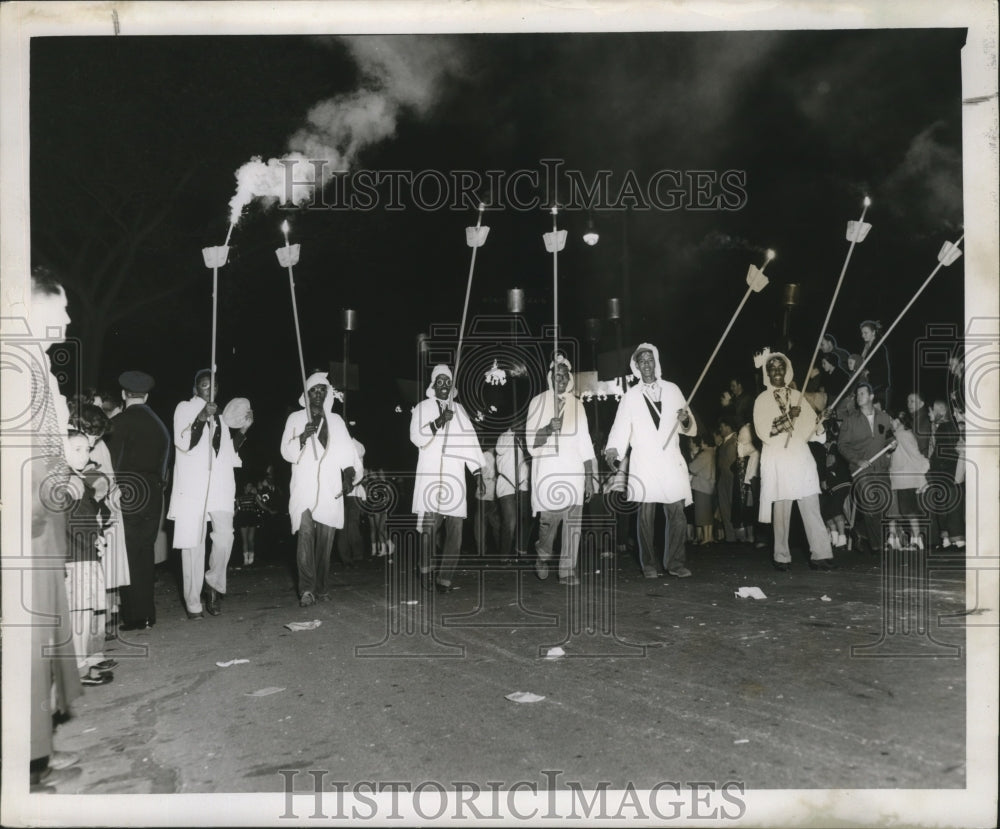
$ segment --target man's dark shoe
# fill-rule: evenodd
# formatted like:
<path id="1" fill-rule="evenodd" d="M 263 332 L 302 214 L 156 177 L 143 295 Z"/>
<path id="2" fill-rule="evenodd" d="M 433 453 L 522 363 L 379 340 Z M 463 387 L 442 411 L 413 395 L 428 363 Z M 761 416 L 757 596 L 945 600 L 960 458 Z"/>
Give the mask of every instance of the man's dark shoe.
<path id="1" fill-rule="evenodd" d="M 216 616 L 221 613 L 221 596 L 213 587 L 207 587 L 206 594 L 205 608 L 210 615 Z"/>
<path id="2" fill-rule="evenodd" d="M 153 622 L 147 619 L 120 624 L 118 629 L 121 631 L 133 631 L 150 630 L 153 626 Z"/>
<path id="3" fill-rule="evenodd" d="M 831 571 L 839 568 L 833 559 L 820 559 L 818 560 L 810 560 L 809 565 L 810 569 L 822 571 Z"/>
<path id="4" fill-rule="evenodd" d="M 791 570 L 790 564 L 786 562 L 773 561 L 772 564 L 775 570 L 783 572 L 787 572 Z"/>

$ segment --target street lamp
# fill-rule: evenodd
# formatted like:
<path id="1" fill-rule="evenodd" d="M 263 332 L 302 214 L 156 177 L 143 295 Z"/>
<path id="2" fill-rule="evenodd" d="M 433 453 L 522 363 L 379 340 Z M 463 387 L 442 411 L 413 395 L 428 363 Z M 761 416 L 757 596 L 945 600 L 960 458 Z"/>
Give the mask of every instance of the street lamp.
<path id="1" fill-rule="evenodd" d="M 616 376 L 623 378 L 622 387 L 623 393 L 626 389 L 624 378 L 627 376 L 621 371 L 624 363 L 622 340 L 621 301 L 619 298 L 609 298 L 607 305 L 607 315 L 609 320 L 612 321 L 615 327 L 616 335 L 617 353 L 619 372 Z"/>
<path id="2" fill-rule="evenodd" d="M 593 246 L 597 244 L 600 238 L 598 233 L 595 228 L 592 217 L 588 221 L 587 228 L 582 238 L 585 243 L 589 246 Z"/>

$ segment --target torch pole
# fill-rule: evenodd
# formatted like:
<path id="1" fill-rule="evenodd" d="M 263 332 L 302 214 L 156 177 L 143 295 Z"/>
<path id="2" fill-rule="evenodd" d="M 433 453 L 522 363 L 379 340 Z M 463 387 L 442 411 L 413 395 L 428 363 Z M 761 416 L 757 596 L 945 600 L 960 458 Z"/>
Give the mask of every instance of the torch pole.
<path id="1" fill-rule="evenodd" d="M 831 300 L 827 310 L 826 315 L 813 351 L 803 382 L 803 394 L 806 389 L 819 352 L 822 341 L 826 333 L 833 309 L 839 294 L 854 249 L 857 243 L 858 233 L 852 234 L 850 245 Z M 863 205 L 863 210 L 857 225 L 863 223 L 870 201 L 866 196 Z M 796 417 L 790 419 L 791 430 L 786 437 L 785 443 L 786 449 L 791 438 Z"/>
<path id="2" fill-rule="evenodd" d="M 553 416 L 559 418 L 557 386 L 558 331 L 558 251 L 559 247 L 557 222 L 558 206 L 553 206 L 551 210 L 553 221 L 552 235 L 553 239 L 553 338 L 552 383 L 553 407 Z M 554 443 L 557 454 L 559 445 L 559 435 L 557 431 L 554 435 Z"/>
<path id="3" fill-rule="evenodd" d="M 827 410 L 833 410 L 860 375 L 878 349 L 882 347 L 889 335 L 942 267 L 951 263 L 940 257 L 937 265 L 925 280 L 907 304 L 888 328 L 866 357 L 856 369 L 834 401 L 827 406 Z M 952 247 L 957 248 L 964 238 L 964 233 Z"/>
<path id="4" fill-rule="evenodd" d="M 294 280 L 291 250 L 287 232 L 285 232 L 285 248 L 291 300 L 298 353 L 303 391 L 303 399 L 308 422 L 310 418 L 310 409 L 300 328 Z M 313 451 L 314 459 L 318 460 L 318 452 L 315 435 L 310 440 Z"/>
<path id="5" fill-rule="evenodd" d="M 462 318 L 457 349 L 453 384 L 449 396 L 449 408 L 454 398 L 459 376 L 459 369 L 461 358 L 469 303 L 476 259 L 478 245 L 473 245 L 465 295 Z M 485 205 L 481 202 L 478 207 L 478 215 L 476 227 L 477 234 L 481 226 Z M 445 429 L 445 439 L 447 436 L 447 423 Z"/>
<path id="6" fill-rule="evenodd" d="M 851 473 L 853 478 L 860 474 L 864 469 L 870 467 L 873 462 L 896 447 L 896 442 L 892 441 L 884 447 L 869 459 L 868 460 L 865 467 L 860 467 Z"/>
<path id="7" fill-rule="evenodd" d="M 751 285 L 745 293 L 725 329 L 703 369 L 691 392 L 685 400 L 684 408 L 687 409 L 698 390 L 708 371 L 735 322 L 754 289 Z M 665 450 L 676 432 L 679 422 L 679 418 L 674 424 L 663 447 Z M 773 254 L 769 255 L 759 270 L 762 274 Z"/>

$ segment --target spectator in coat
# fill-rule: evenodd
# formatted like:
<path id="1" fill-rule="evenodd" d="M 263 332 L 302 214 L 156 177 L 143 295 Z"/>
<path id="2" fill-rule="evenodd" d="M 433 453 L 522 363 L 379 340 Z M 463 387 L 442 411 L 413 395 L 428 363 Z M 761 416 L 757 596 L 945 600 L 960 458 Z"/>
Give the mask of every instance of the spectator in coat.
<path id="1" fill-rule="evenodd" d="M 162 516 L 171 436 L 166 426 L 147 404 L 148 396 L 155 386 L 154 378 L 143 371 L 126 371 L 119 376 L 120 394 L 125 409 L 115 417 L 109 443 L 112 467 L 119 479 L 130 482 L 132 491 L 141 490 L 144 496 L 122 506 L 122 513 L 129 578 L 128 585 L 120 588 L 121 606 L 119 617 L 119 629 L 144 629 L 156 623 L 154 591 L 155 544 Z"/>
<path id="2" fill-rule="evenodd" d="M 839 452 L 847 462 L 854 478 L 852 497 L 855 507 L 862 517 L 865 538 L 873 554 L 880 554 L 882 547 L 883 525 L 891 493 L 889 477 L 889 456 L 879 453 L 892 442 L 892 425 L 889 417 L 885 412 L 875 408 L 875 397 L 872 387 L 867 383 L 859 383 L 855 391 L 856 409 L 842 422 L 838 443 Z"/>

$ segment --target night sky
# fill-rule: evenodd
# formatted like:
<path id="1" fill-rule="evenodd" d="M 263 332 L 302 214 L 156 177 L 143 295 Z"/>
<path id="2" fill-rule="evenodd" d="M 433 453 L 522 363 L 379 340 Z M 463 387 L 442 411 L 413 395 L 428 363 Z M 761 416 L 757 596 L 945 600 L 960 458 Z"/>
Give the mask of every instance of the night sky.
<path id="1" fill-rule="evenodd" d="M 847 250 L 845 223 L 858 218 L 867 193 L 872 232 L 856 250 L 829 327 L 846 349 L 860 351 L 859 321 L 870 317 L 890 324 L 934 266 L 939 247 L 962 234 L 961 51 L 965 29 L 599 34 L 494 34 L 381 39 L 373 54 L 410 56 L 393 132 L 352 152 L 352 171 L 534 170 L 544 180 L 543 159 L 558 159 L 589 181 L 606 169 L 612 203 L 630 174 L 643 184 L 658 171 L 745 173 L 745 202 L 732 209 L 643 209 L 637 200 L 560 213 L 569 240 L 559 260 L 562 335 L 583 341 L 585 317 L 604 317 L 607 297 L 629 295 L 624 345 L 649 340 L 660 346 L 665 376 L 688 392 L 745 290 L 746 267 L 774 248 L 769 288 L 751 298 L 692 406 L 708 418 L 730 373 L 753 378 L 752 352 L 781 345 L 783 285 L 802 286 L 791 320 L 792 356 L 800 373 L 808 362 Z M 315 105 L 364 89 L 398 94 L 371 80 L 345 42 L 333 37 L 35 37 L 31 45 L 31 257 L 66 273 L 74 335 L 85 353 L 100 340 L 84 322 L 93 304 L 128 312 L 109 326 L 97 360 L 75 359 L 65 392 L 78 382 L 110 387 L 123 369 L 146 369 L 158 379 L 151 403 L 166 421 L 211 355 L 211 273 L 202 263 L 201 248 L 224 242 L 237 169 L 253 156 L 280 157 L 294 147 Z M 363 380 L 348 412 L 375 465 L 413 464 L 406 437 L 410 401 L 401 400 L 396 379 L 418 379 L 417 334 L 460 321 L 470 257 L 463 230 L 476 221 L 473 208 L 422 210 L 404 193 L 402 209 L 328 209 L 250 204 L 233 233 L 229 263 L 220 270 L 218 358 L 223 398 L 249 396 L 258 419 L 246 451 L 254 465 L 276 458 L 281 423 L 302 390 L 286 272 L 276 262 L 284 217 L 303 251 L 295 275 L 307 371 L 342 357 L 341 307 L 357 308 L 361 325 L 350 343 Z M 552 315 L 552 262 L 540 235 L 552 227 L 546 193 L 539 187 L 540 203 L 526 210 L 507 205 L 486 211 L 491 236 L 478 253 L 469 316 L 504 314 L 506 289 L 521 286 L 529 299 L 526 323 L 536 335 Z M 961 261 L 937 276 L 889 341 L 897 400 L 917 381 L 929 396 L 945 389 L 940 368 L 914 375 L 914 356 L 928 325 L 962 327 L 964 274 Z M 109 284 L 99 268 L 128 256 L 119 291 L 85 289 Z M 604 319 L 601 353 L 615 349 L 614 328 Z M 590 219 L 602 237 L 594 248 L 580 241 Z M 590 347 L 584 342 L 577 366 L 591 369 Z M 131 248 L 121 242 L 139 227 L 144 233 Z"/>

